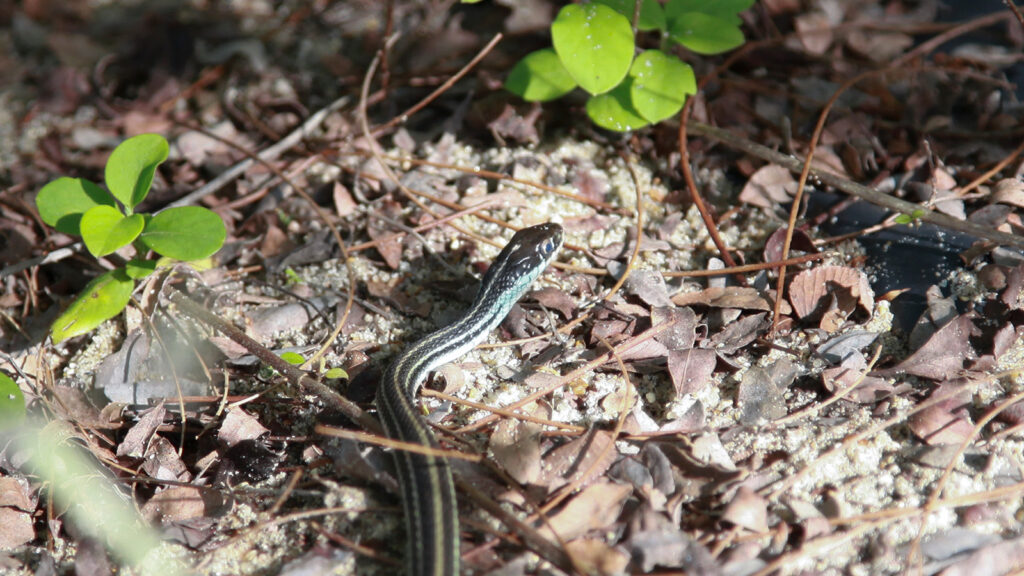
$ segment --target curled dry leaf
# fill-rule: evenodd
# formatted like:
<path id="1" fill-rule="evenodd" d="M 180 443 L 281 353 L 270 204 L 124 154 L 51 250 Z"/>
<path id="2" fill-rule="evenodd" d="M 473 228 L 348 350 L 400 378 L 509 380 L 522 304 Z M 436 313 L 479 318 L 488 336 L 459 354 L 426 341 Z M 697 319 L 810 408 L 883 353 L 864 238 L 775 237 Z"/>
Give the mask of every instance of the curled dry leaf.
<path id="1" fill-rule="evenodd" d="M 141 458 L 146 454 L 149 443 L 158 428 L 163 422 L 166 412 L 163 403 L 143 413 L 139 420 L 128 432 L 117 450 L 117 455 L 122 457 Z"/>
<path id="2" fill-rule="evenodd" d="M 610 432 L 594 430 L 545 454 L 543 470 L 538 483 L 553 491 L 568 483 L 579 480 L 579 486 L 585 486 L 603 475 L 615 460 L 616 454 Z"/>
<path id="3" fill-rule="evenodd" d="M 193 478 L 186 465 L 179 456 L 177 449 L 170 441 L 162 436 L 156 435 L 150 445 L 143 463 L 143 471 L 154 479 L 181 482 L 190 482 Z"/>
<path id="4" fill-rule="evenodd" d="M 663 528 L 643 530 L 632 535 L 626 544 L 634 563 L 638 564 L 645 573 L 651 572 L 655 567 L 676 568 L 686 567 L 688 573 L 704 575 L 720 573 L 708 551 L 682 531 Z"/>
<path id="5" fill-rule="evenodd" d="M 782 260 L 784 255 L 783 249 L 784 247 L 787 228 L 781 227 L 773 232 L 766 241 L 763 251 L 763 256 L 766 262 L 774 262 Z M 810 254 L 816 254 L 820 252 L 814 242 L 806 232 L 798 228 L 794 230 L 791 240 L 789 256 L 793 256 L 792 251 L 798 251 Z"/>
<path id="6" fill-rule="evenodd" d="M 1024 207 L 1024 181 L 1018 178 L 1008 178 L 998 181 L 995 185 L 992 194 L 992 201 L 997 203 L 1013 205 L 1019 207 Z"/>
<path id="7" fill-rule="evenodd" d="M 229 409 L 218 432 L 218 440 L 226 446 L 230 447 L 244 440 L 254 440 L 269 432 L 255 417 L 238 407 Z"/>
<path id="8" fill-rule="evenodd" d="M 673 303 L 679 306 L 702 305 L 717 308 L 732 308 L 745 310 L 772 311 L 772 304 L 754 288 L 750 287 L 729 286 L 727 287 L 712 287 L 698 292 L 684 293 L 678 293 L 672 297 Z"/>
<path id="9" fill-rule="evenodd" d="M 864 404 L 877 402 L 891 395 L 895 387 L 885 379 L 867 375 L 867 363 L 862 355 L 857 353 L 844 359 L 841 365 L 825 369 L 822 373 L 822 378 L 825 389 L 834 394 L 840 393 L 852 386 L 858 386 L 852 391 L 844 394 L 844 398 L 855 402 Z"/>
<path id="10" fill-rule="evenodd" d="M 869 315 L 873 310 L 874 294 L 865 275 L 857 269 L 841 266 L 823 266 L 800 272 L 796 275 L 789 287 L 789 299 L 797 316 L 802 320 L 816 314 L 824 314 L 833 298 L 837 308 L 847 317 L 859 306 Z"/>
<path id="11" fill-rule="evenodd" d="M 183 520 L 202 517 L 207 513 L 202 492 L 199 488 L 190 486 L 172 486 L 158 493 L 145 504 L 142 509 L 142 514 L 146 521 L 152 524 L 164 525 Z"/>
<path id="12" fill-rule="evenodd" d="M 604 541 L 592 538 L 581 538 L 568 543 L 566 547 L 578 567 L 582 569 L 582 573 L 603 576 L 610 576 L 623 574 L 629 563 L 630 557 L 619 549 L 608 545 Z"/>
<path id="13" fill-rule="evenodd" d="M 593 530 L 605 529 L 616 521 L 626 500 L 632 492 L 632 488 L 627 485 L 603 481 L 591 485 L 570 500 L 562 510 L 550 517 L 548 523 L 539 531 L 549 539 L 556 540 L 555 535 L 563 541 L 573 540 Z"/>
<path id="14" fill-rule="evenodd" d="M 505 419 L 499 422 L 491 436 L 489 445 L 495 460 L 513 479 L 522 484 L 534 484 L 540 476 L 541 470 L 541 455 L 540 442 L 542 429 L 540 425 L 530 422 Z"/>
<path id="15" fill-rule="evenodd" d="M 932 446 L 952 444 L 956 445 L 961 443 L 973 433 L 974 427 L 972 423 L 966 419 L 966 408 L 971 402 L 972 396 L 970 392 L 965 390 L 961 393 L 955 393 L 950 397 L 911 416 L 908 421 L 908 425 L 913 433 L 924 442 Z M 949 394 L 958 388 L 963 386 L 962 382 L 953 381 L 944 383 L 934 390 L 930 397 Z"/>
<path id="16" fill-rule="evenodd" d="M 831 45 L 834 37 L 832 29 L 833 24 L 825 13 L 816 11 L 801 15 L 795 18 L 794 25 L 798 34 L 799 42 L 808 53 L 819 56 L 825 53 Z"/>
<path id="17" fill-rule="evenodd" d="M 574 300 L 562 290 L 551 287 L 546 287 L 531 292 L 530 295 L 539 303 L 545 307 L 556 311 L 565 319 L 569 319 L 573 318 L 576 308 L 576 304 Z"/>
<path id="18" fill-rule="evenodd" d="M 764 533 L 768 532 L 767 515 L 767 501 L 750 488 L 746 486 L 741 486 L 723 512 L 722 519 L 736 526 L 758 533 Z"/>
<path id="19" fill-rule="evenodd" d="M 740 201 L 767 209 L 772 209 L 783 203 L 788 202 L 796 190 L 796 181 L 788 169 L 777 165 L 769 164 L 760 168 L 752 175 L 744 186 L 739 196 Z"/>

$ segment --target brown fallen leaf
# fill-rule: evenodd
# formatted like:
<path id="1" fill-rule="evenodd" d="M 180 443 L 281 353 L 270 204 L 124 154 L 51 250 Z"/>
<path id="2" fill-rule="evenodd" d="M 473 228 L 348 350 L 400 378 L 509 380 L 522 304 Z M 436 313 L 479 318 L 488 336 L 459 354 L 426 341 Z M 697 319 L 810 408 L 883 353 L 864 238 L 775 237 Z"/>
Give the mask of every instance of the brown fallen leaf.
<path id="1" fill-rule="evenodd" d="M 562 540 L 571 541 L 591 531 L 606 528 L 616 521 L 626 500 L 632 492 L 631 486 L 606 481 L 602 481 L 590 485 L 570 500 L 562 510 L 550 517 L 548 522 L 540 529 L 541 534 L 550 539 L 556 540 L 555 535 Z"/>
<path id="2" fill-rule="evenodd" d="M 727 505 L 722 514 L 722 520 L 730 523 L 735 526 L 743 528 L 756 533 L 768 533 L 767 514 L 767 501 L 749 487 L 741 486 L 737 491 L 734 497 Z"/>
<path id="3" fill-rule="evenodd" d="M 936 380 L 943 380 L 956 375 L 963 369 L 964 360 L 975 357 L 975 352 L 969 340 L 976 329 L 973 323 L 973 315 L 965 314 L 959 316 L 944 326 L 937 332 L 918 350 L 894 367 L 876 371 L 876 374 L 884 376 L 905 373 Z"/>
<path id="4" fill-rule="evenodd" d="M 712 350 L 699 348 L 686 350 L 670 351 L 668 355 L 668 370 L 677 396 L 697 393 L 710 384 L 712 375 L 717 362 L 717 354 Z"/>
<path id="5" fill-rule="evenodd" d="M 521 484 L 531 484 L 536 482 L 541 473 L 541 452 L 540 443 L 542 428 L 539 424 L 525 421 L 511 420 L 502 420 L 496 427 L 491 436 L 489 446 L 496 462 L 514 479 Z"/>
<path id="6" fill-rule="evenodd" d="M 796 180 L 788 169 L 774 164 L 769 164 L 760 168 L 748 179 L 739 196 L 740 201 L 767 209 L 773 209 L 781 204 L 788 202 L 796 190 Z"/>
<path id="7" fill-rule="evenodd" d="M 610 433 L 602 430 L 593 430 L 557 448 L 544 455 L 542 473 L 537 483 L 547 487 L 549 491 L 553 491 L 571 482 L 577 481 L 580 487 L 585 486 L 602 476 L 616 458 L 616 454 Z"/>
<path id="8" fill-rule="evenodd" d="M 163 422 L 166 412 L 163 403 L 144 412 L 137 423 L 130 429 L 117 449 L 118 457 L 141 458 L 146 454 L 149 443 L 158 428 Z"/>
<path id="9" fill-rule="evenodd" d="M 909 428 L 919 438 L 926 443 L 933 446 L 939 445 L 960 444 L 968 438 L 974 431 L 974 426 L 967 418 L 965 408 L 971 404 L 972 394 L 966 390 L 962 393 L 958 393 L 938 403 L 912 415 L 908 421 Z M 930 397 L 948 394 L 952 391 L 964 386 L 961 380 L 944 383 L 931 392 Z"/>
<path id="10" fill-rule="evenodd" d="M 31 541 L 35 538 L 34 523 L 31 514 L 14 508 L 0 507 L 0 550 L 15 550 Z"/>
<path id="11" fill-rule="evenodd" d="M 874 294 L 864 274 L 859 270 L 843 266 L 822 266 L 803 271 L 794 276 L 788 290 L 789 299 L 798 318 L 805 320 L 814 315 L 823 315 L 829 307 L 830 302 L 834 302 L 838 310 L 846 317 L 853 313 L 858 305 L 870 316 L 874 305 Z"/>
<path id="12" fill-rule="evenodd" d="M 733 308 L 747 310 L 769 311 L 773 309 L 771 302 L 756 289 L 751 287 L 727 286 L 729 287 L 711 287 L 698 292 L 684 293 L 678 293 L 672 297 L 672 302 L 678 306 L 701 305 L 718 308 Z"/>
<path id="13" fill-rule="evenodd" d="M 158 493 L 143 506 L 141 512 L 147 522 L 156 524 L 165 525 L 170 523 L 192 518 L 198 518 L 206 515 L 206 508 L 201 490 L 196 487 L 173 486 Z"/>
<path id="14" fill-rule="evenodd" d="M 567 543 L 566 548 L 577 566 L 586 574 L 592 574 L 602 576 L 612 576 L 624 573 L 629 563 L 629 556 L 619 549 L 608 545 L 604 541 L 592 538 L 581 538 Z"/>
<path id="15" fill-rule="evenodd" d="M 255 417 L 238 407 L 229 409 L 218 431 L 218 440 L 226 446 L 230 447 L 244 440 L 254 440 L 270 432 Z"/>

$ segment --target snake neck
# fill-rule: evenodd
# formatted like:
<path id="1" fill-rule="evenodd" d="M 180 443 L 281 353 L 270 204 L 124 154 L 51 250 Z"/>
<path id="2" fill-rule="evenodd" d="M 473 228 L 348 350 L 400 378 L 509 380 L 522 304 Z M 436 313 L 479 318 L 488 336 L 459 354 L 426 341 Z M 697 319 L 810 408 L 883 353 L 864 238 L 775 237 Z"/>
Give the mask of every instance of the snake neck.
<path id="1" fill-rule="evenodd" d="M 415 398 L 418 389 L 429 373 L 437 368 L 462 356 L 486 338 L 489 333 L 504 319 L 515 300 L 507 304 L 485 301 L 478 297 L 471 308 L 455 322 L 424 337 L 411 346 L 390 366 L 385 379 L 399 383 L 408 398 Z"/>

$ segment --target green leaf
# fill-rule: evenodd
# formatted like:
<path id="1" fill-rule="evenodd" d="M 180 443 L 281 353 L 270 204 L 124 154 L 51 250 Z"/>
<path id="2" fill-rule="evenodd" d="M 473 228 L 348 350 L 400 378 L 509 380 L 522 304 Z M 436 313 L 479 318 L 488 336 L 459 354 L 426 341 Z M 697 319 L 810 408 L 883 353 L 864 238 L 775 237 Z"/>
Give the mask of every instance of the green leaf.
<path id="1" fill-rule="evenodd" d="M 324 374 L 327 379 L 348 379 L 349 377 L 346 371 L 341 368 L 335 367 L 327 370 Z"/>
<path id="2" fill-rule="evenodd" d="M 596 125 L 609 130 L 623 132 L 640 128 L 647 125 L 648 121 L 642 117 L 632 104 L 630 95 L 632 80 L 628 79 L 610 92 L 590 98 L 586 105 L 587 114 Z"/>
<path id="3" fill-rule="evenodd" d="M 141 134 L 128 139 L 117 146 L 108 159 L 105 169 L 105 181 L 109 190 L 126 208 L 127 213 L 131 214 L 135 208 L 148 194 L 157 166 L 167 159 L 169 151 L 168 142 L 159 134 Z"/>
<path id="4" fill-rule="evenodd" d="M 661 5 L 655 0 L 642 0 L 637 29 L 641 31 L 660 30 L 667 30 L 667 23 L 664 11 Z M 635 0 L 597 0 L 598 3 L 606 5 L 612 8 L 632 22 L 635 10 Z"/>
<path id="5" fill-rule="evenodd" d="M 186 206 L 167 209 L 153 216 L 146 224 L 140 238 L 145 245 L 161 255 L 183 261 L 191 261 L 209 257 L 218 251 L 223 244 L 226 237 L 226 229 L 222 220 L 217 214 L 205 208 L 196 206 Z"/>
<path id="6" fill-rule="evenodd" d="M 564 66 L 553 48 L 547 48 L 533 52 L 522 59 L 514 66 L 506 80 L 504 87 L 525 100 L 533 102 L 540 102 L 552 100 L 562 96 L 576 87 L 576 83 Z"/>
<path id="7" fill-rule="evenodd" d="M 715 16 L 738 27 L 743 22 L 737 15 L 753 5 L 754 0 L 671 0 L 665 5 L 664 10 L 669 28 L 686 13 L 697 12 Z"/>
<path id="8" fill-rule="evenodd" d="M 631 68 L 629 74 L 633 81 L 630 87 L 631 102 L 636 110 L 647 120 L 653 124 L 677 114 L 682 107 L 687 96 L 696 93 L 696 80 L 691 67 L 674 56 L 655 50 L 648 50 L 638 55 Z"/>
<path id="9" fill-rule="evenodd" d="M 282 352 L 279 356 L 287 362 L 292 365 L 300 365 L 306 361 L 300 354 L 293 352 Z"/>
<path id="10" fill-rule="evenodd" d="M 22 422 L 25 416 L 25 400 L 23 394 L 15 381 L 5 374 L 0 371 L 0 431 L 13 428 Z"/>
<path id="11" fill-rule="evenodd" d="M 141 215 L 137 214 L 126 217 L 115 207 L 101 205 L 89 209 L 82 217 L 80 224 L 82 237 L 89 252 L 98 258 L 114 252 L 135 240 L 143 228 L 146 219 Z"/>
<path id="12" fill-rule="evenodd" d="M 711 55 L 731 50 L 743 44 L 745 40 L 742 32 L 736 24 L 721 17 L 700 12 L 687 12 L 679 15 L 678 19 L 673 21 L 670 27 L 670 34 L 672 39 L 689 49 L 700 54 Z"/>
<path id="13" fill-rule="evenodd" d="M 92 208 L 100 205 L 115 206 L 115 201 L 111 195 L 93 182 L 83 179 L 63 177 L 50 182 L 41 189 L 36 197 L 36 206 L 43 221 L 57 230 L 67 234 L 80 235 L 80 222 L 83 214 Z"/>
<path id="14" fill-rule="evenodd" d="M 157 267 L 158 262 L 154 260 L 134 259 L 126 263 L 126 274 L 131 278 L 135 280 L 139 280 L 144 278 L 154 272 Z"/>
<path id="15" fill-rule="evenodd" d="M 88 284 L 65 312 L 58 317 L 51 327 L 53 342 L 58 343 L 69 338 L 89 332 L 105 321 L 120 313 L 127 305 L 134 287 L 134 283 L 121 268 L 99 276 Z"/>
<path id="16" fill-rule="evenodd" d="M 633 59 L 634 38 L 629 21 L 610 7 L 600 4 L 581 5 L 571 4 L 562 8 L 551 27 L 554 48 L 568 72 L 583 89 L 594 95 L 607 92 L 619 84 L 625 76 Z"/>

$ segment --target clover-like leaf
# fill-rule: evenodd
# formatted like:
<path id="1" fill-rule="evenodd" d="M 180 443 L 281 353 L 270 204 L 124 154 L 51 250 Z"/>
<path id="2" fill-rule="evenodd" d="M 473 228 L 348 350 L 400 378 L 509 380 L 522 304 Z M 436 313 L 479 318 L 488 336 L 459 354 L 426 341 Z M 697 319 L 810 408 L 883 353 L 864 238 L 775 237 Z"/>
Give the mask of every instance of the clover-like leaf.
<path id="1" fill-rule="evenodd" d="M 343 369 L 338 367 L 334 367 L 327 370 L 323 375 L 328 379 L 348 379 L 349 377 L 348 373 Z"/>
<path id="2" fill-rule="evenodd" d="M 145 220 L 142 215 L 136 214 L 126 217 L 116 207 L 101 205 L 89 209 L 82 217 L 80 224 L 81 233 L 87 249 L 97 258 L 110 254 L 133 241 L 138 237 L 144 226 Z"/>
<path id="3" fill-rule="evenodd" d="M 552 100 L 562 96 L 576 87 L 576 82 L 568 72 L 556 53 L 551 47 L 533 52 L 522 59 L 514 66 L 505 82 L 505 88 L 527 101 L 540 102 Z"/>
<path id="4" fill-rule="evenodd" d="M 209 257 L 218 251 L 223 244 L 226 237 L 226 229 L 222 220 L 217 214 L 205 208 L 196 206 L 186 206 L 167 209 L 153 216 L 146 224 L 140 236 L 142 242 L 160 255 L 183 261 L 197 260 Z"/>
<path id="5" fill-rule="evenodd" d="M 634 38 L 630 22 L 615 10 L 603 4 L 589 4 L 583 5 L 571 4 L 562 8 L 551 27 L 554 48 L 567 71 L 582 88 L 594 95 L 606 93 L 618 85 L 626 75 L 632 62 L 634 49 Z"/>
<path id="6" fill-rule="evenodd" d="M 115 200 L 110 194 L 91 181 L 78 178 L 61 177 L 45 185 L 36 196 L 36 206 L 43 221 L 57 230 L 67 234 L 80 235 L 80 222 L 83 214 L 92 208 L 100 205 L 115 206 Z"/>
<path id="7" fill-rule="evenodd" d="M 610 92 L 590 98 L 586 105 L 587 114 L 595 124 L 605 129 L 622 132 L 637 129 L 647 125 L 648 121 L 632 106 L 630 94 L 632 79 L 628 79 Z"/>
<path id="8" fill-rule="evenodd" d="M 89 332 L 105 321 L 120 313 L 127 305 L 134 287 L 134 283 L 121 268 L 107 272 L 91 281 L 63 314 L 58 317 L 51 327 L 52 338 L 55 343 Z"/>
<path id="9" fill-rule="evenodd" d="M 145 278 L 157 269 L 158 262 L 154 260 L 138 259 L 134 259 L 126 263 L 125 271 L 128 276 L 134 280 L 139 280 Z"/>
<path id="10" fill-rule="evenodd" d="M 148 195 L 157 166 L 167 159 L 169 151 L 168 142 L 159 134 L 141 134 L 128 139 L 116 147 L 109 157 L 105 167 L 105 181 L 109 190 L 125 207 L 128 214 L 132 213 L 134 209 Z"/>
<path id="11" fill-rule="evenodd" d="M 637 24 L 637 29 L 641 31 L 660 30 L 667 30 L 667 25 L 665 13 L 661 5 L 655 0 L 642 0 L 639 17 Z M 632 22 L 635 9 L 635 0 L 597 0 L 598 3 L 606 5 L 614 9 Z"/>
<path id="12" fill-rule="evenodd" d="M 25 416 L 25 400 L 23 394 L 15 381 L 5 374 L 0 371 L 0 431 L 14 428 L 22 422 Z"/>
<path id="13" fill-rule="evenodd" d="M 742 32 L 737 25 L 722 17 L 701 12 L 687 12 L 679 15 L 678 19 L 674 20 L 670 27 L 670 34 L 673 39 L 692 51 L 702 54 L 709 55 L 721 53 L 735 48 L 743 44 L 745 40 Z"/>
<path id="14" fill-rule="evenodd" d="M 657 123 L 679 112 L 685 102 L 686 97 L 696 93 L 696 80 L 691 67 L 674 56 L 655 50 L 648 50 L 638 55 L 631 68 L 629 74 L 633 81 L 630 87 L 631 101 L 634 108 L 649 122 Z"/>
<path id="15" fill-rule="evenodd" d="M 737 14 L 747 9 L 753 4 L 754 0 L 671 0 L 663 7 L 669 28 L 686 13 L 697 12 L 715 16 L 736 26 L 740 25 L 742 21 Z"/>
<path id="16" fill-rule="evenodd" d="M 292 365 L 300 365 L 304 363 L 305 359 L 298 353 L 288 351 L 290 352 L 282 352 L 279 356 L 284 360 Z"/>

